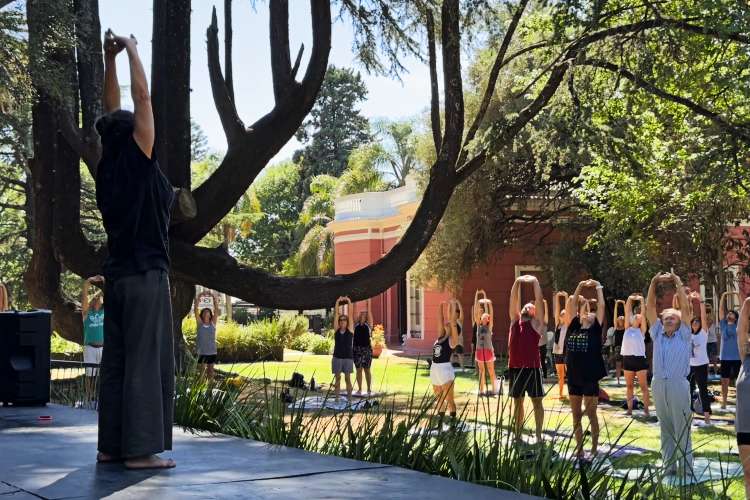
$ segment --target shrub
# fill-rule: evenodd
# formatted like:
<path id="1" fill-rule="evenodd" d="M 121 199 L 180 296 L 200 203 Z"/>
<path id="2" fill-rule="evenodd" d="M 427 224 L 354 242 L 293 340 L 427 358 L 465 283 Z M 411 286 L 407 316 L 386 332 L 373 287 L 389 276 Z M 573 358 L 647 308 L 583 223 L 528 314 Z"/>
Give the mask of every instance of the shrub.
<path id="1" fill-rule="evenodd" d="M 77 343 L 69 341 L 61 337 L 57 332 L 53 332 L 51 339 L 51 346 L 50 351 L 54 358 L 78 358 L 82 355 L 83 347 Z"/>
<path id="2" fill-rule="evenodd" d="M 320 336 L 315 335 L 316 339 L 311 349 L 314 354 L 323 355 L 328 355 L 332 353 L 334 346 L 334 342 L 332 338 Z"/>
<path id="3" fill-rule="evenodd" d="M 283 360 L 283 348 L 292 347 L 293 342 L 307 333 L 307 319 L 303 316 L 288 315 L 278 319 L 266 319 L 245 325 L 232 321 L 224 322 L 220 321 L 217 325 L 217 356 L 221 362 L 234 361 Z M 191 315 L 183 319 L 182 327 L 188 349 L 192 352 L 196 352 L 196 319 Z"/>
<path id="4" fill-rule="evenodd" d="M 325 338 L 311 332 L 306 332 L 293 340 L 290 346 L 290 348 L 298 351 L 309 352 L 313 351 L 313 347 L 320 338 Z"/>
<path id="5" fill-rule="evenodd" d="M 283 341 L 283 345 L 286 347 L 290 347 L 293 340 L 308 332 L 309 321 L 307 317 L 302 315 L 285 315 L 280 317 L 278 321 L 279 327 L 279 333 Z"/>

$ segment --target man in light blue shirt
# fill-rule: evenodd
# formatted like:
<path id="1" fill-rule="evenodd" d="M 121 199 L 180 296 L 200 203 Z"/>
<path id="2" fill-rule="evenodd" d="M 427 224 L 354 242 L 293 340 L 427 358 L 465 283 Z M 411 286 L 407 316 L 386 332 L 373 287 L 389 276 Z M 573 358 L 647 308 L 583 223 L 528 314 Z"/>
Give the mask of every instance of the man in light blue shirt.
<path id="1" fill-rule="evenodd" d="M 663 464 L 668 474 L 691 474 L 693 459 L 690 433 L 692 417 L 689 383 L 687 377 L 690 371 L 691 336 L 689 310 L 689 304 L 685 289 L 679 277 L 671 273 L 654 275 L 649 288 L 646 306 L 646 314 L 651 326 L 651 334 L 653 341 L 653 380 L 652 385 L 653 397 L 660 425 L 661 451 Z M 660 319 L 657 313 L 656 298 L 656 288 L 659 283 L 670 283 L 675 287 L 679 310 L 670 308 L 662 310 Z"/>

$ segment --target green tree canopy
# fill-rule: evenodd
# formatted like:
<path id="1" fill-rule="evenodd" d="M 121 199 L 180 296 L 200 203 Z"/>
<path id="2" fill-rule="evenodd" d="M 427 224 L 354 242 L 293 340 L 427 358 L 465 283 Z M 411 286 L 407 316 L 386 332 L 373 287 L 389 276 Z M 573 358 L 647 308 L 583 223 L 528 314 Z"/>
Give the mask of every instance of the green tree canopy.
<path id="1" fill-rule="evenodd" d="M 358 146 L 370 140 L 369 122 L 359 111 L 358 106 L 367 96 L 367 89 L 359 73 L 347 68 L 341 68 L 331 65 L 328 69 L 318 96 L 309 117 L 297 131 L 296 137 L 305 147 L 295 152 L 294 161 L 301 162 L 305 193 L 313 176 L 321 174 L 340 176 L 346 168 L 349 156 Z"/>

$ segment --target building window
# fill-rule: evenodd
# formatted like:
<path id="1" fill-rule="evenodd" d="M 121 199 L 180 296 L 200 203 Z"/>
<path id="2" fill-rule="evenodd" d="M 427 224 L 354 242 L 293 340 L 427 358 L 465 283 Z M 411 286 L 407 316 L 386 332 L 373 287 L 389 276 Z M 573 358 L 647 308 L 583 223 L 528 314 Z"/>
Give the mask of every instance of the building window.
<path id="1" fill-rule="evenodd" d="M 423 339 L 423 289 L 417 286 L 416 282 L 411 277 L 407 277 L 407 289 L 408 311 L 408 326 L 409 338 L 419 339 Z"/>

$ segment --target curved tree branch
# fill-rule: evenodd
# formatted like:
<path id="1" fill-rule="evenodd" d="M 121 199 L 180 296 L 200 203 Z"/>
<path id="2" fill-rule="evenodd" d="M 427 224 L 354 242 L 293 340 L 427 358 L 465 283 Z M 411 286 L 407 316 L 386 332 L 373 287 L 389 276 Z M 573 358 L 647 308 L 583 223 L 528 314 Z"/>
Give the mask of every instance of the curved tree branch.
<path id="1" fill-rule="evenodd" d="M 222 75 L 220 63 L 218 33 L 218 24 L 215 6 L 212 11 L 212 20 L 207 32 L 208 71 L 215 105 L 219 115 L 230 149 L 243 138 L 246 130 L 237 112 L 229 86 Z"/>
<path id="2" fill-rule="evenodd" d="M 292 82 L 284 99 L 276 104 L 272 111 L 257 121 L 237 141 L 230 141 L 228 152 L 218 169 L 193 192 L 199 212 L 195 218 L 174 228 L 174 235 L 190 243 L 195 243 L 208 233 L 233 207 L 267 163 L 293 136 L 313 106 L 326 72 L 331 44 L 331 12 L 329 0 L 310 0 L 311 4 L 313 46 L 309 63 L 302 83 Z M 218 43 L 215 51 L 211 38 L 216 36 L 209 27 L 209 57 L 212 82 L 216 82 L 214 93 L 218 92 L 220 97 L 226 93 L 218 64 Z M 222 97 L 216 105 L 227 113 L 232 114 L 233 106 L 227 111 L 227 100 Z"/>
<path id="3" fill-rule="evenodd" d="M 283 100 L 286 94 L 292 86 L 293 82 L 289 43 L 288 8 L 288 0 L 271 0 L 269 5 L 270 9 L 269 24 L 271 55 L 271 63 L 272 77 L 275 101 L 278 103 Z"/>
<path id="4" fill-rule="evenodd" d="M 720 128 L 745 143 L 750 144 L 750 130 L 744 127 L 738 126 L 729 122 L 718 113 L 710 110 L 687 98 L 670 93 L 658 87 L 652 83 L 636 75 L 627 69 L 607 61 L 596 59 L 587 59 L 580 62 L 576 62 L 576 65 L 600 68 L 616 74 L 628 80 L 638 87 L 662 99 L 679 104 L 689 109 L 696 114 L 707 118 Z"/>
<path id="5" fill-rule="evenodd" d="M 225 46 L 225 80 L 230 99 L 234 102 L 233 71 L 233 53 L 232 44 L 233 32 L 232 9 L 232 0 L 224 0 L 224 8 L 225 30 L 224 38 Z"/>
<path id="6" fill-rule="evenodd" d="M 437 74 L 436 49 L 434 17 L 431 10 L 428 9 L 426 13 L 426 24 L 428 45 L 429 68 L 431 88 L 431 125 L 434 145 L 436 154 L 441 150 L 441 122 L 439 104 L 439 86 Z"/>
<path id="7" fill-rule="evenodd" d="M 474 138 L 485 116 L 495 90 L 496 84 L 501 68 L 506 64 L 505 57 L 518 25 L 529 0 L 521 0 L 513 16 L 505 34 L 502 42 L 494 61 L 483 96 L 479 109 L 472 124 L 469 129 L 464 140 L 465 145 L 470 143 Z"/>
<path id="8" fill-rule="evenodd" d="M 460 149 L 464 126 L 464 107 L 460 53 L 461 49 L 460 45 L 459 6 L 458 0 L 444 0 L 442 8 L 442 50 L 444 85 L 444 98 L 445 128 L 442 139 L 440 152 L 438 156 L 443 163 L 450 165 L 449 169 L 451 174 L 455 172 L 453 166 L 457 160 Z"/>

